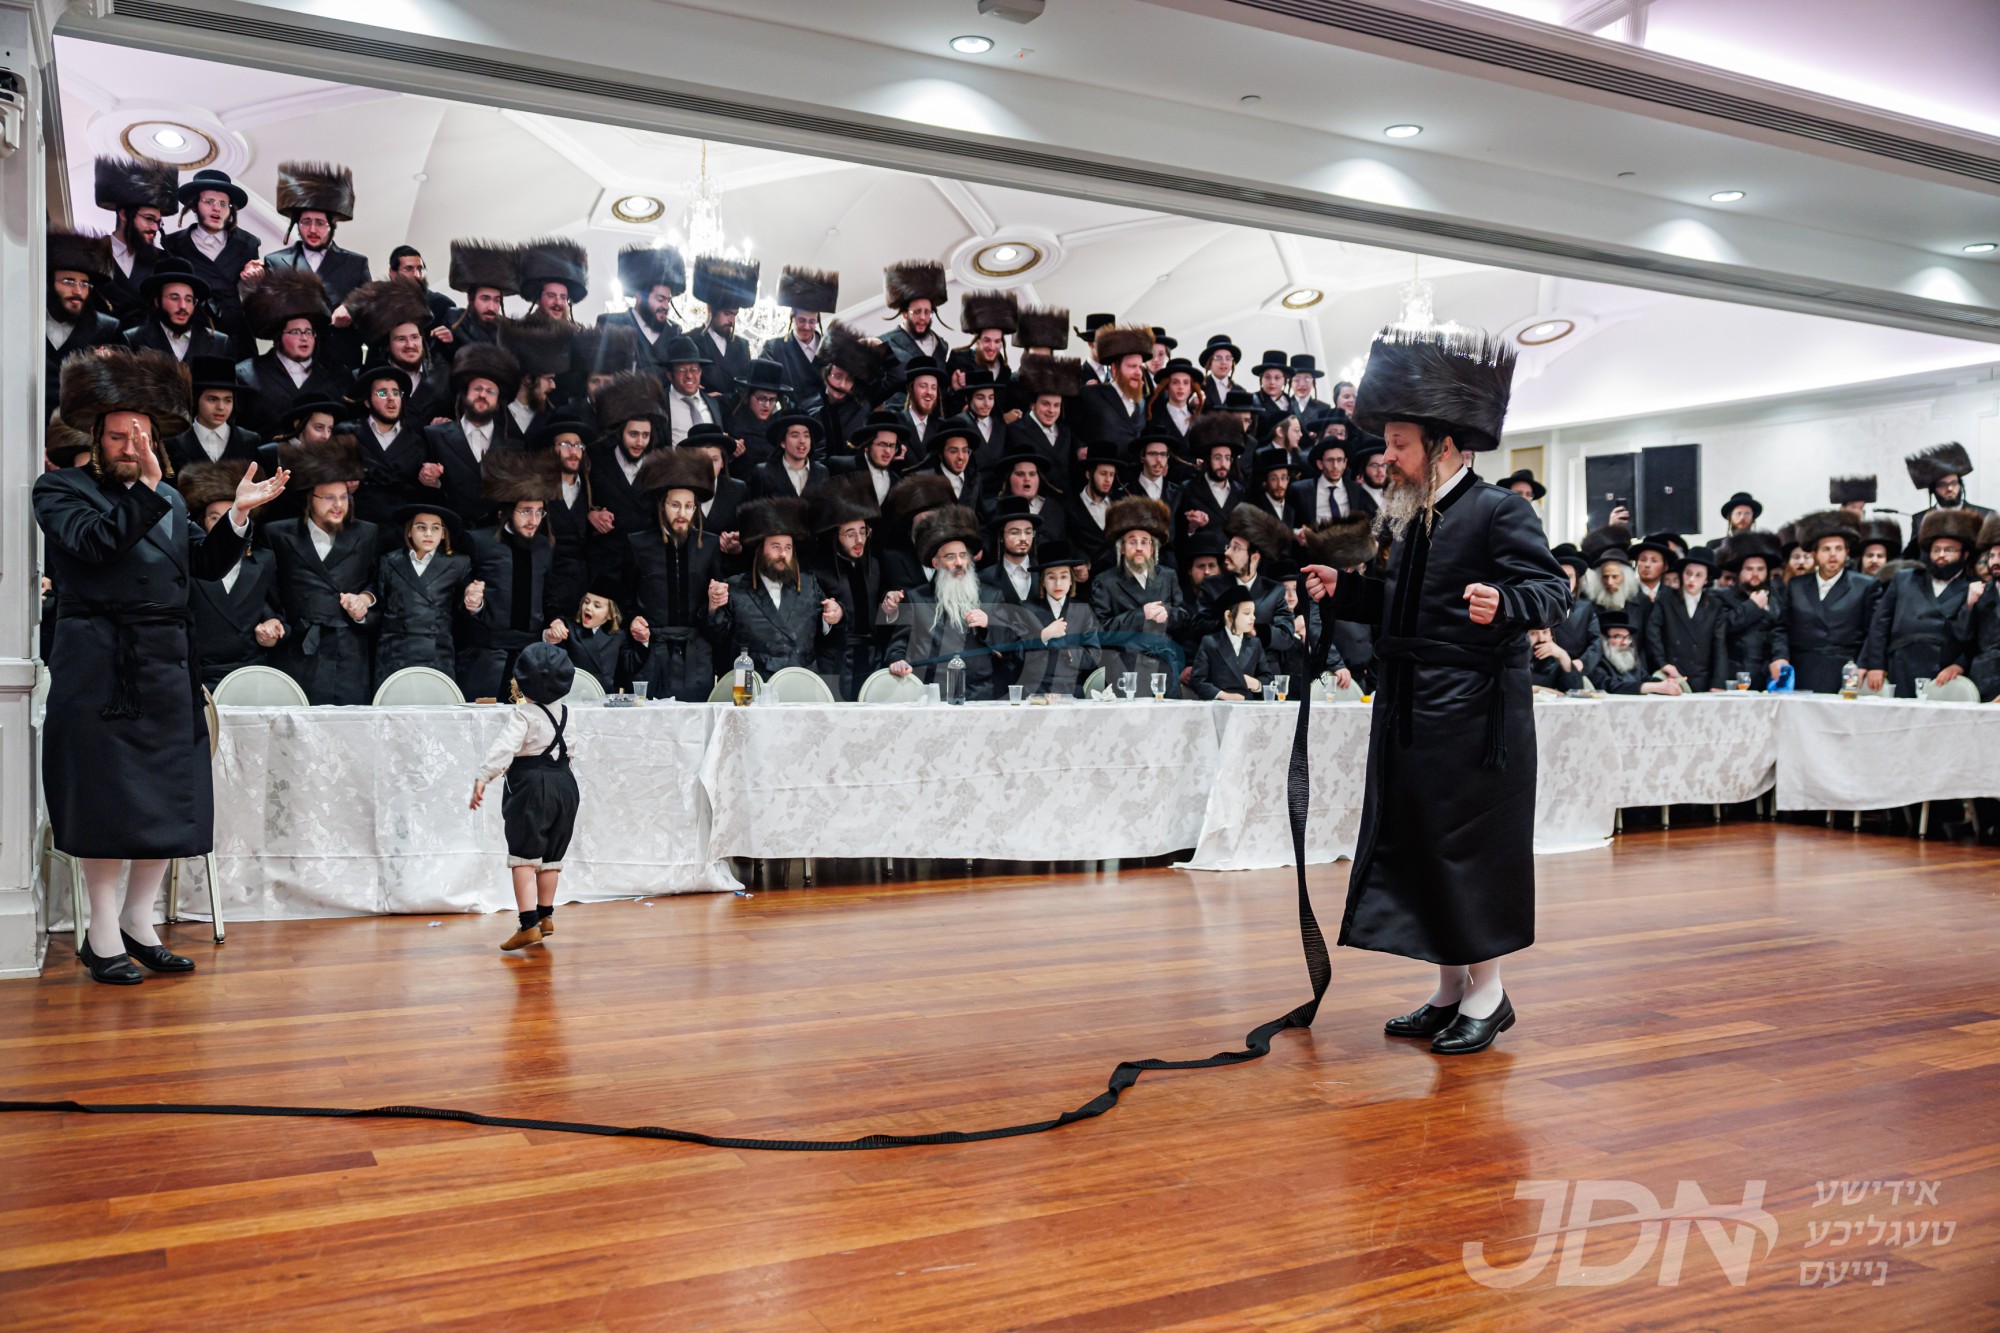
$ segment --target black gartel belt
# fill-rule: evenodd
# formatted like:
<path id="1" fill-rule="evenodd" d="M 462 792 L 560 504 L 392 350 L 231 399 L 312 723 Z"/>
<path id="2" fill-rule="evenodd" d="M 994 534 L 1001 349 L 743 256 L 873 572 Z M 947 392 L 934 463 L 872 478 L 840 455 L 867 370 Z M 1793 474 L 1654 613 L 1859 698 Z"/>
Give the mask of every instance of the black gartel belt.
<path id="1" fill-rule="evenodd" d="M 737 1138 L 655 1126 L 626 1126 L 493 1115 L 465 1110 L 403 1105 L 363 1108 L 187 1103 L 82 1103 L 72 1100 L 0 1101 L 0 1111 L 152 1115 L 177 1114 L 344 1119 L 385 1118 L 459 1122 L 484 1126 L 606 1136 L 657 1139 L 728 1149 L 802 1152 L 879 1149 L 960 1144 L 1003 1139 L 1049 1131 L 1106 1113 L 1145 1072 L 1234 1066 L 1268 1055 L 1272 1038 L 1281 1030 L 1310 1027 L 1332 978 L 1329 951 L 1311 906 L 1306 880 L 1305 847 L 1310 788 L 1308 742 L 1311 689 L 1298 690 L 1298 710 L 1288 770 L 1287 801 L 1294 850 L 1300 935 L 1312 992 L 1308 999 L 1287 1013 L 1259 1025 L 1246 1035 L 1243 1048 L 1192 1060 L 1135 1059 L 1116 1064 L 1105 1090 L 1080 1106 L 1046 1120 L 978 1130 L 903 1134 L 873 1133 L 850 1139 L 825 1141 Z M 1325 668 L 1332 636 L 1328 625 L 1311 654 L 1310 676 L 1315 679 Z"/>
<path id="2" fill-rule="evenodd" d="M 198 660 L 192 615 L 185 604 L 178 606 L 156 603 L 118 605 L 93 602 L 73 597 L 64 597 L 58 600 L 57 617 L 62 618 L 93 619 L 111 622 L 114 630 L 114 650 L 111 701 L 98 714 L 104 720 L 136 719 L 143 716 L 143 702 L 139 689 L 138 629 L 149 627 L 181 625 L 187 642 L 184 649 L 194 700 L 199 707 L 201 699 L 199 676 L 192 666 Z"/>
<path id="3" fill-rule="evenodd" d="M 1407 746 L 1413 741 L 1414 670 L 1417 665 L 1446 667 L 1473 672 L 1487 679 L 1490 686 L 1484 768 L 1504 771 L 1509 765 L 1505 741 L 1506 705 L 1502 677 L 1507 669 L 1529 665 L 1526 646 L 1485 648 L 1411 636 L 1386 635 L 1376 640 L 1374 648 L 1377 661 L 1387 663 L 1387 695 L 1398 742 Z"/>

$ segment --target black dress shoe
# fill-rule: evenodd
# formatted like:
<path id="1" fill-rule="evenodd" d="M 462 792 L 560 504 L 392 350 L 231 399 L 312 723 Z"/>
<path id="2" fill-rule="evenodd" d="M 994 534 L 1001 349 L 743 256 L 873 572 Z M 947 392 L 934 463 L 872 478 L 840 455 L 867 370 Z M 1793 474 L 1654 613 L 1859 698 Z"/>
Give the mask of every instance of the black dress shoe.
<path id="1" fill-rule="evenodd" d="M 1441 1006 L 1426 1003 L 1408 1013 L 1386 1021 L 1384 1031 L 1388 1036 L 1430 1039 L 1448 1028 L 1458 1016 L 1458 1003 Z"/>
<path id="2" fill-rule="evenodd" d="M 1517 1019 L 1509 997 L 1503 995 L 1499 1007 L 1487 1018 L 1473 1018 L 1461 1015 L 1448 1027 L 1434 1038 L 1431 1044 L 1431 1052 L 1441 1054 L 1464 1054 L 1482 1051 L 1492 1044 L 1498 1034 L 1512 1027 Z"/>
<path id="3" fill-rule="evenodd" d="M 93 979 L 100 983 L 116 985 L 135 985 L 143 982 L 143 975 L 129 956 L 122 954 L 106 958 L 92 954 L 86 938 L 79 953 L 79 960 L 87 966 Z"/>
<path id="4" fill-rule="evenodd" d="M 121 930 L 121 938 L 129 954 L 140 963 L 154 972 L 183 973 L 194 971 L 196 965 L 191 959 L 174 954 L 163 945 L 143 945 Z"/>

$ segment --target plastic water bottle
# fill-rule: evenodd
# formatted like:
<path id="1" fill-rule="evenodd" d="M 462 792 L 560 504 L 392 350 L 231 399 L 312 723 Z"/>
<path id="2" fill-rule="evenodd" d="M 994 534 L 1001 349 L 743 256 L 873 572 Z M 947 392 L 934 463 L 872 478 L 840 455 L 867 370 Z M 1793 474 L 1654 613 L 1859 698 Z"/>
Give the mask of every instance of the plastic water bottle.
<path id="1" fill-rule="evenodd" d="M 754 661 L 747 649 L 738 653 L 733 665 L 732 701 L 734 706 L 743 707 L 750 705 L 752 698 L 754 671 Z"/>
<path id="2" fill-rule="evenodd" d="M 1857 699 L 1862 683 L 1863 673 L 1856 663 L 1849 661 L 1842 667 L 1840 696 L 1845 700 Z"/>
<path id="3" fill-rule="evenodd" d="M 946 704 L 961 705 L 966 702 L 966 665 L 961 656 L 955 655 L 946 663 L 944 696 Z"/>

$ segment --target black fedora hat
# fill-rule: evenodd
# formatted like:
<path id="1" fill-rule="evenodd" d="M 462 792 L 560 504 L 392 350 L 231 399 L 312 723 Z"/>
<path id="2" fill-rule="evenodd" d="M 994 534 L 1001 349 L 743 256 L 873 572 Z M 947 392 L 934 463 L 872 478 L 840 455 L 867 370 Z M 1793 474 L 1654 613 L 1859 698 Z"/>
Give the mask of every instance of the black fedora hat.
<path id="1" fill-rule="evenodd" d="M 158 260 L 153 270 L 140 284 L 141 300 L 152 302 L 165 286 L 172 283 L 186 284 L 191 288 L 197 301 L 207 301 L 211 295 L 211 289 L 206 280 L 197 275 L 188 261 L 176 255 L 168 254 Z"/>
<path id="2" fill-rule="evenodd" d="M 429 514 L 438 516 L 446 526 L 448 543 L 452 549 L 461 553 L 469 553 L 465 527 L 459 515 L 447 504 L 414 503 L 401 506 L 389 515 L 389 526 L 400 531 L 420 515 Z"/>
<path id="3" fill-rule="evenodd" d="M 774 414 L 766 424 L 765 438 L 767 443 L 775 447 L 781 447 L 785 436 L 791 426 L 798 425 L 808 427 L 811 443 L 815 448 L 824 441 L 825 432 L 822 423 L 812 415 L 796 411 L 787 411 Z"/>
<path id="4" fill-rule="evenodd" d="M 1179 345 L 1178 340 L 1170 336 L 1162 326 L 1152 326 L 1155 345 L 1164 346 L 1171 354 Z"/>
<path id="5" fill-rule="evenodd" d="M 530 449 L 552 448 L 558 436 L 566 433 L 576 435 L 581 443 L 587 444 L 597 432 L 594 423 L 573 407 L 565 406 L 546 413 L 527 435 L 526 442 Z"/>
<path id="6" fill-rule="evenodd" d="M 1210 411 L 1235 412 L 1254 414 L 1258 411 L 1255 398 L 1250 392 L 1239 387 L 1232 387 L 1227 393 L 1223 403 L 1208 406 Z"/>
<path id="7" fill-rule="evenodd" d="M 738 388 L 746 393 L 763 391 L 789 397 L 794 391 L 787 379 L 784 367 L 775 361 L 760 359 L 751 361 L 747 375 L 735 379 Z"/>
<path id="8" fill-rule="evenodd" d="M 996 533 L 1003 529 L 1007 522 L 1015 520 L 1028 520 L 1039 531 L 1043 522 L 1042 516 L 1032 511 L 1030 498 L 1008 495 L 1000 498 L 994 505 L 987 522 L 988 527 Z M 1070 563 L 1066 560 L 1058 563 Z"/>
<path id="9" fill-rule="evenodd" d="M 719 448 L 727 458 L 733 455 L 734 439 L 722 424 L 710 421 L 693 424 L 676 447 L 689 448 L 712 446 Z"/>
<path id="10" fill-rule="evenodd" d="M 1090 557 L 1062 538 L 1053 538 L 1038 543 L 1030 554 L 1029 569 L 1037 573 L 1052 568 L 1086 565 L 1090 563 Z"/>
<path id="11" fill-rule="evenodd" d="M 405 395 L 409 394 L 413 386 L 409 373 L 387 362 L 376 362 L 361 369 L 356 375 L 350 387 L 350 394 L 356 404 L 365 407 L 367 392 L 374 382 L 383 379 L 394 379 Z"/>
<path id="12" fill-rule="evenodd" d="M 1253 455 L 1250 471 L 1254 477 L 1261 478 L 1273 472 L 1283 470 L 1289 473 L 1293 469 L 1289 452 L 1281 447 L 1272 446 L 1257 449 Z"/>
<path id="13" fill-rule="evenodd" d="M 196 355 L 189 358 L 188 366 L 191 376 L 191 389 L 197 395 L 205 389 L 241 391 L 236 375 L 236 362 L 224 356 Z"/>
<path id="14" fill-rule="evenodd" d="M 1290 359 L 1289 372 L 1292 376 L 1304 374 L 1316 379 L 1324 377 L 1325 372 L 1317 367 L 1316 357 L 1309 353 L 1294 354 Z"/>
<path id="15" fill-rule="evenodd" d="M 1274 370 L 1286 375 L 1288 384 L 1291 373 L 1290 361 L 1286 353 L 1279 349 L 1269 349 L 1263 355 L 1263 359 L 1248 372 L 1259 377 L 1266 372 Z"/>
<path id="16" fill-rule="evenodd" d="M 981 440 L 976 423 L 968 416 L 958 415 L 939 421 L 927 445 L 928 454 L 935 456 L 941 454 L 943 444 L 950 439 L 962 439 L 975 447 Z"/>
<path id="17" fill-rule="evenodd" d="M 347 418 L 352 410 L 352 405 L 344 401 L 323 397 L 304 398 L 288 406 L 282 418 L 282 424 L 295 434 L 309 416 L 320 413 L 331 416 L 337 424 Z"/>
<path id="18" fill-rule="evenodd" d="M 1720 516 L 1727 522 L 1734 508 L 1746 505 L 1752 509 L 1752 523 L 1761 517 L 1764 507 L 1753 495 L 1743 491 L 1738 491 L 1730 496 L 1721 507 Z"/>
<path id="19" fill-rule="evenodd" d="M 1217 334 L 1210 337 L 1196 359 L 1200 366 L 1206 369 L 1214 353 L 1218 351 L 1228 351 L 1235 362 L 1240 362 L 1243 358 L 1242 350 L 1225 334 Z"/>
<path id="20" fill-rule="evenodd" d="M 1540 501 L 1546 494 L 1546 487 L 1535 478 L 1531 469 L 1522 468 L 1497 483 L 1503 489 L 1511 489 L 1515 483 L 1524 482 L 1530 486 L 1532 500 Z"/>
<path id="21" fill-rule="evenodd" d="M 664 354 L 659 358 L 662 364 L 670 367 L 677 364 L 694 364 L 707 365 L 712 363 L 713 358 L 707 355 L 697 342 L 685 334 L 674 337 L 670 340 Z"/>
<path id="22" fill-rule="evenodd" d="M 882 410 L 878 408 L 869 417 L 866 422 L 848 437 L 848 443 L 858 450 L 865 449 L 878 433 L 887 431 L 895 434 L 902 445 L 907 448 L 915 443 L 914 430 L 908 419 L 898 412 Z"/>
<path id="23" fill-rule="evenodd" d="M 993 465 L 991 475 L 998 478 L 1003 490 L 1014 468 L 1024 462 L 1035 465 L 1040 480 L 1039 492 L 1044 495 L 1062 494 L 1060 487 L 1051 476 L 1054 468 L 1050 459 L 1030 445 L 1023 445 L 1009 447 Z"/>
<path id="24" fill-rule="evenodd" d="M 227 173 L 213 168 L 203 168 L 177 187 L 177 197 L 183 209 L 195 208 L 201 193 L 208 191 L 218 191 L 224 193 L 233 207 L 240 210 L 248 206 L 248 194 L 243 188 L 235 184 Z"/>
<path id="25" fill-rule="evenodd" d="M 1574 543 L 1564 542 L 1551 549 L 1551 554 L 1556 558 L 1557 562 L 1574 570 L 1579 577 L 1591 568 L 1591 561 L 1585 557 Z"/>
<path id="26" fill-rule="evenodd" d="M 1116 324 L 1116 314 L 1099 312 L 1085 315 L 1084 328 L 1073 330 L 1086 344 L 1093 342 L 1098 329 Z"/>
<path id="27" fill-rule="evenodd" d="M 1109 464 L 1114 466 L 1123 474 L 1132 470 L 1133 465 L 1116 444 L 1108 441 L 1093 441 L 1085 448 L 1078 464 L 1079 473 L 1087 476 L 1097 466 Z"/>
<path id="28" fill-rule="evenodd" d="M 947 377 L 944 366 L 933 357 L 920 353 L 910 359 L 891 374 L 894 387 L 901 390 L 907 390 L 908 385 L 916 379 L 927 375 L 936 379 L 942 385 Z"/>

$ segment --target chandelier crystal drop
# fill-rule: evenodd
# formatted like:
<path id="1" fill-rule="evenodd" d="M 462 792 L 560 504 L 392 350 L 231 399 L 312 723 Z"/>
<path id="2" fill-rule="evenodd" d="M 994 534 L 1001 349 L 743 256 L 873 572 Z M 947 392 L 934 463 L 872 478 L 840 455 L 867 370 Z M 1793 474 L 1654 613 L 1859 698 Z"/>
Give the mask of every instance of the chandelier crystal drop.
<path id="1" fill-rule="evenodd" d="M 743 263 L 752 257 L 753 242 L 747 236 L 735 243 L 729 239 L 721 217 L 722 188 L 708 173 L 708 146 L 701 141 L 698 176 L 682 182 L 676 192 L 686 197 L 678 232 L 669 235 L 669 243 L 680 249 L 692 269 L 693 261 L 704 256 Z M 753 345 L 786 333 L 791 313 L 761 292 L 755 305 L 739 310 L 735 333 Z M 685 298 L 691 314 L 691 327 L 706 326 L 708 315 L 707 306 L 690 296 Z"/>

